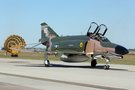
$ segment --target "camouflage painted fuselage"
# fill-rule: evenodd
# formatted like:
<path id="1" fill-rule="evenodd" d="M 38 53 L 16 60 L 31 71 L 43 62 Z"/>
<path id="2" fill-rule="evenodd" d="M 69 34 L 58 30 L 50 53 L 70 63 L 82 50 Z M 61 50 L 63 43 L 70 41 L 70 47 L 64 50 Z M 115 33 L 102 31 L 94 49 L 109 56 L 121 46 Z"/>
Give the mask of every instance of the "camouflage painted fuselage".
<path id="1" fill-rule="evenodd" d="M 51 52 L 57 53 L 54 55 L 61 57 L 61 60 L 68 62 L 76 62 L 85 61 L 89 59 L 89 58 L 86 56 L 90 54 L 97 59 L 97 56 L 100 55 L 99 59 L 102 59 L 102 57 L 107 57 L 122 58 L 122 54 L 123 55 L 128 53 L 128 50 L 125 48 L 121 46 L 110 42 L 107 38 L 103 36 L 101 37 L 97 37 L 95 36 L 94 38 L 90 36 L 86 35 L 74 36 L 63 36 L 59 37 L 46 23 L 42 23 L 41 26 L 42 26 L 41 31 L 41 43 L 46 46 L 47 46 L 46 52 L 49 53 L 53 53 Z"/>
<path id="2" fill-rule="evenodd" d="M 80 35 L 82 36 L 71 36 L 59 37 L 53 38 L 50 40 L 52 44 L 50 47 L 51 48 L 47 51 L 62 51 L 66 53 L 68 51 L 70 53 L 75 53 L 75 52 L 87 54 L 100 53 L 106 53 L 110 52 L 119 54 L 123 55 L 127 53 L 129 51 L 125 50 L 127 49 L 119 45 L 112 43 L 109 41 L 98 41 L 94 39 L 92 39 L 89 37 L 85 35 Z M 121 51 L 117 50 L 117 49 L 118 48 L 116 47 L 120 47 L 124 49 L 126 49 Z"/>

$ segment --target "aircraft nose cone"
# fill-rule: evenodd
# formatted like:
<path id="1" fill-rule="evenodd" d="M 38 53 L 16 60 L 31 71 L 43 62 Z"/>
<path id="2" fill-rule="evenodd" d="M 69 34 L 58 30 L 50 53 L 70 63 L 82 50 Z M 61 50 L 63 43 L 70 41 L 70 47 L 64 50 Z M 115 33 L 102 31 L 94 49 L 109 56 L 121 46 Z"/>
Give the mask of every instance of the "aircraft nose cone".
<path id="1" fill-rule="evenodd" d="M 124 47 L 119 45 L 115 47 L 115 53 L 123 55 L 129 53 L 129 51 Z"/>

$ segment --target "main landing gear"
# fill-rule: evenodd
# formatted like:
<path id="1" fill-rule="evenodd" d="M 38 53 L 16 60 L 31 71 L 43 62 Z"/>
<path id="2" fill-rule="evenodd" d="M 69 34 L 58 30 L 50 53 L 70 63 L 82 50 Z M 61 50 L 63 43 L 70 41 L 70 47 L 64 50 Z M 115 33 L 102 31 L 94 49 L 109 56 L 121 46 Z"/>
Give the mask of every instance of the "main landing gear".
<path id="1" fill-rule="evenodd" d="M 95 67 L 97 63 L 96 60 L 97 59 L 92 59 L 91 63 L 91 67 Z"/>
<path id="2" fill-rule="evenodd" d="M 110 58 L 108 57 L 104 58 L 106 59 L 106 65 L 104 66 L 104 70 L 109 70 L 110 65 L 109 67 L 108 63 L 110 62 Z"/>
<path id="3" fill-rule="evenodd" d="M 50 65 L 50 61 L 46 59 L 48 59 L 48 58 L 47 54 L 44 54 L 44 65 L 47 67 L 51 66 Z"/>

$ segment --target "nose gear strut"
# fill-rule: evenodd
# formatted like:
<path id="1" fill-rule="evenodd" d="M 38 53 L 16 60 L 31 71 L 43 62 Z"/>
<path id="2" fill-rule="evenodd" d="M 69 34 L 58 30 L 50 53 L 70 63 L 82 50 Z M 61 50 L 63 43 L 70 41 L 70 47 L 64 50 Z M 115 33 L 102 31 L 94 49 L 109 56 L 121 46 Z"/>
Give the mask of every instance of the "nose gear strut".
<path id="1" fill-rule="evenodd" d="M 108 57 L 104 58 L 106 59 L 106 65 L 104 66 L 104 70 L 108 70 L 110 66 L 107 64 L 110 62 L 110 58 Z"/>

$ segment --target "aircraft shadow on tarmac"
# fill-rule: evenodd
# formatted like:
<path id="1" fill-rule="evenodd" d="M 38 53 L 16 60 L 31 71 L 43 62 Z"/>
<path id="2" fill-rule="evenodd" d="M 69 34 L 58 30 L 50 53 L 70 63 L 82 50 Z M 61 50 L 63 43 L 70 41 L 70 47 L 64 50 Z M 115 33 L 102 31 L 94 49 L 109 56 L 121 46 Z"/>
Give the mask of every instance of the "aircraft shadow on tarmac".
<path id="1" fill-rule="evenodd" d="M 76 68 L 89 69 L 99 69 L 103 70 L 104 69 L 104 65 L 97 65 L 96 67 L 86 66 L 79 66 L 75 65 L 77 66 L 72 65 L 68 65 L 56 64 L 51 64 L 50 67 L 46 67 L 46 68 L 56 67 L 57 68 Z M 45 64 L 30 64 L 28 65 L 16 65 L 16 66 L 29 67 L 45 67 L 44 65 Z M 123 69 L 111 68 L 111 66 L 109 70 L 123 71 L 129 71 L 127 69 Z"/>

